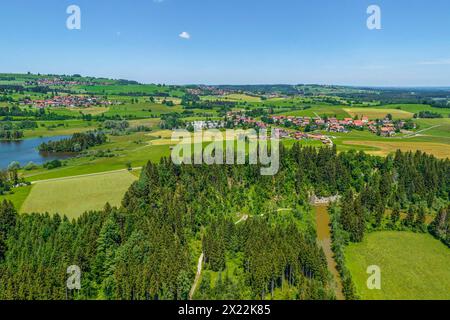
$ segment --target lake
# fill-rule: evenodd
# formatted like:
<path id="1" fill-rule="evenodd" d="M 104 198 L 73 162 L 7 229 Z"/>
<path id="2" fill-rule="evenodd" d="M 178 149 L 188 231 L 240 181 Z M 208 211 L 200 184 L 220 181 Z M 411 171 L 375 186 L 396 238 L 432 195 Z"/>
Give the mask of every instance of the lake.
<path id="1" fill-rule="evenodd" d="M 70 136 L 56 136 L 52 137 L 47 137 L 27 139 L 18 141 L 0 141 L 0 168 L 5 169 L 12 161 L 18 161 L 22 167 L 31 161 L 36 164 L 40 165 L 48 161 L 51 161 L 57 159 L 66 159 L 74 155 L 65 153 L 59 154 L 40 153 L 38 150 L 38 146 L 44 142 L 61 140 L 63 139 L 70 138 Z"/>

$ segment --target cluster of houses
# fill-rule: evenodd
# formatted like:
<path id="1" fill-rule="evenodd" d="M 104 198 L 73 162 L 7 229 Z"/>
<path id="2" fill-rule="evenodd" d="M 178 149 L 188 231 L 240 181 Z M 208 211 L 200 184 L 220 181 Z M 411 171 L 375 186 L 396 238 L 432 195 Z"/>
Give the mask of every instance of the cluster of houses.
<path id="1" fill-rule="evenodd" d="M 232 122 L 234 126 L 242 126 L 255 127 L 263 129 L 267 127 L 267 124 L 262 121 L 258 121 L 251 117 L 245 115 L 245 114 L 241 113 L 229 112 L 227 115 L 227 119 Z"/>
<path id="2" fill-rule="evenodd" d="M 207 121 L 195 121 L 186 123 L 186 127 L 188 128 L 191 127 L 196 131 L 204 130 L 209 129 L 215 129 L 224 128 L 225 124 L 225 122 L 223 121 L 217 121 L 209 120 Z"/>
<path id="3" fill-rule="evenodd" d="M 82 96 L 69 95 L 65 96 L 56 96 L 48 99 L 42 100 L 37 100 L 25 99 L 22 103 L 26 105 L 32 105 L 37 108 L 58 107 L 87 107 L 103 105 L 103 106 L 107 105 L 111 105 L 112 103 L 111 101 L 99 100 L 98 98 L 89 96 Z"/>
<path id="4" fill-rule="evenodd" d="M 293 132 L 289 132 L 283 129 L 279 129 L 279 134 L 280 138 L 292 138 L 296 140 L 313 140 L 320 141 L 324 144 L 329 146 L 333 146 L 334 143 L 332 142 L 331 138 L 327 136 L 320 133 L 309 133 L 297 131 Z"/>
<path id="5" fill-rule="evenodd" d="M 39 79 L 31 81 L 26 81 L 26 85 L 50 86 L 66 86 L 87 85 L 93 85 L 97 84 L 98 85 L 106 85 L 110 83 L 97 83 L 86 81 L 66 80 L 59 78 L 41 78 L 43 79 Z"/>
<path id="6" fill-rule="evenodd" d="M 332 146 L 333 143 L 329 136 L 313 131 L 318 129 L 330 132 L 339 132 L 346 133 L 353 129 L 358 129 L 362 130 L 366 128 L 371 132 L 380 136 L 389 137 L 393 136 L 405 126 L 406 122 L 401 120 L 393 121 L 390 117 L 380 120 L 370 120 L 365 115 L 359 119 L 348 118 L 340 119 L 333 118 L 309 117 L 274 115 L 267 117 L 263 117 L 263 120 L 257 120 L 245 114 L 245 111 L 229 111 L 226 116 L 225 121 L 196 121 L 188 123 L 187 126 L 191 126 L 196 130 L 230 127 L 243 127 L 264 129 L 272 125 L 278 125 L 286 127 L 303 127 L 305 130 L 299 131 L 287 130 L 279 127 L 279 133 L 281 138 L 292 138 L 298 140 L 315 140 L 320 141 L 324 144 Z M 310 130 L 306 130 L 307 125 Z"/>
<path id="7" fill-rule="evenodd" d="M 366 128 L 372 133 L 387 137 L 393 136 L 398 130 L 402 129 L 405 124 L 405 121 L 398 121 L 394 123 L 394 121 L 388 118 L 376 121 L 367 119 L 369 117 L 364 116 L 359 119 L 347 118 L 340 120 L 333 118 L 309 117 L 304 117 L 284 116 L 271 116 L 270 119 L 274 122 L 272 123 L 282 125 L 291 124 L 300 127 L 305 127 L 309 126 L 313 129 L 322 129 L 331 132 L 339 132 L 346 133 L 355 128 L 360 129 Z"/>
<path id="8" fill-rule="evenodd" d="M 206 93 L 209 95 L 213 95 L 222 96 L 232 93 L 233 91 L 214 87 L 212 86 L 198 86 L 200 87 L 193 88 L 189 88 L 188 87 L 187 92 L 193 95 L 202 95 Z"/>

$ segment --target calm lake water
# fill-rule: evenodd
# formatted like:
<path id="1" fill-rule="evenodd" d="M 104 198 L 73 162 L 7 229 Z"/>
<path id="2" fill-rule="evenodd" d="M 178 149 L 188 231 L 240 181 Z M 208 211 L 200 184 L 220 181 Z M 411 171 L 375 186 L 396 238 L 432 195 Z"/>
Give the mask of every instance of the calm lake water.
<path id="1" fill-rule="evenodd" d="M 41 153 L 38 151 L 38 147 L 41 143 L 51 141 L 56 141 L 68 138 L 71 136 L 56 136 L 52 137 L 48 137 L 28 139 L 19 141 L 0 141 L 0 168 L 3 169 L 7 167 L 12 161 L 18 161 L 23 166 L 31 161 L 34 163 L 39 165 L 51 160 L 60 159 L 65 159 L 71 157 L 71 155 L 66 153 L 60 154 L 51 154 Z"/>

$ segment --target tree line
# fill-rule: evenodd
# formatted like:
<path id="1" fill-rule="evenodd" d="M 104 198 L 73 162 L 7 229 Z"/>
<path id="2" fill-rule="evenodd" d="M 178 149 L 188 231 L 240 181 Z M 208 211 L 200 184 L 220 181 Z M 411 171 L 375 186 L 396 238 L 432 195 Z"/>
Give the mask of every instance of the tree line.
<path id="1" fill-rule="evenodd" d="M 75 133 L 71 138 L 55 141 L 51 141 L 44 143 L 40 144 L 38 148 L 40 152 L 58 153 L 59 152 L 80 152 L 95 146 L 103 144 L 107 142 L 107 136 L 102 132 L 87 132 L 85 133 Z"/>

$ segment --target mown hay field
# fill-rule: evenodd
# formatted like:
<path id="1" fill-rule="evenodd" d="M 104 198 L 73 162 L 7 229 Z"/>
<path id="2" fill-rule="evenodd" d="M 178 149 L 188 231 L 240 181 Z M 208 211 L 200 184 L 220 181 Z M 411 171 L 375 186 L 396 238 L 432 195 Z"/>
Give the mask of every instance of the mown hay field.
<path id="1" fill-rule="evenodd" d="M 382 119 L 386 117 L 386 115 L 391 114 L 394 119 L 409 119 L 413 118 L 414 114 L 410 112 L 402 110 L 396 109 L 388 109 L 368 108 L 344 108 L 345 111 L 353 117 L 357 116 L 360 118 L 364 116 L 368 117 L 368 118 L 373 120 L 378 119 Z"/>
<path id="2" fill-rule="evenodd" d="M 120 205 L 123 196 L 130 186 L 138 178 L 125 170 L 123 171 L 77 177 L 73 177 L 39 182 L 33 185 L 30 193 L 23 204 L 20 211 L 23 213 L 28 213 L 37 212 L 41 213 L 46 212 L 53 214 L 58 213 L 73 218 L 77 217 L 86 211 L 102 209 L 107 202 L 114 206 Z"/>

